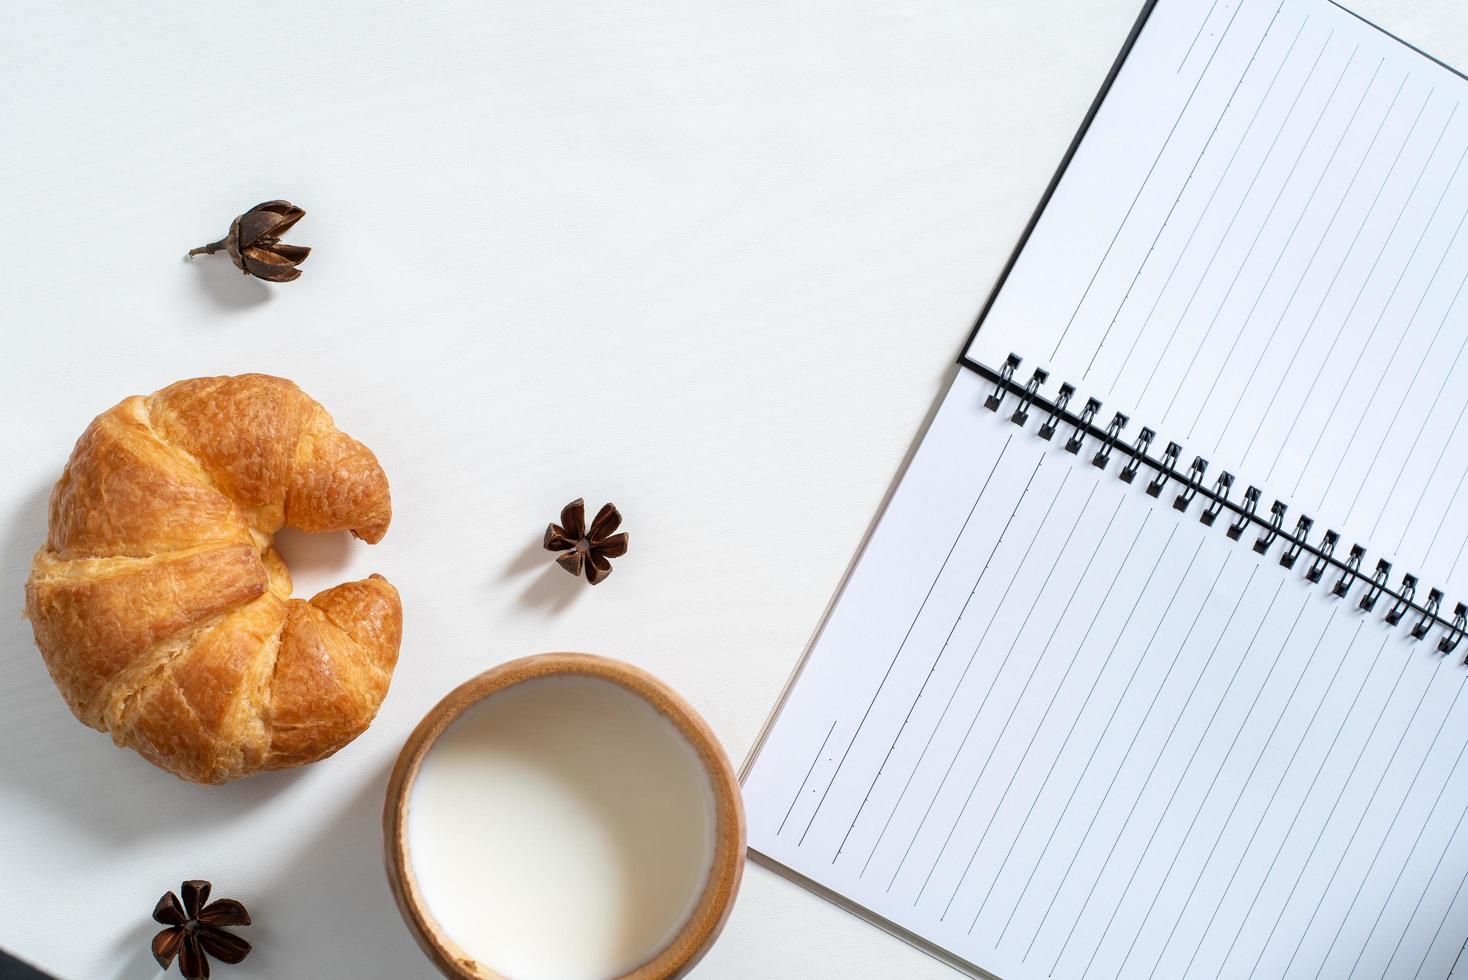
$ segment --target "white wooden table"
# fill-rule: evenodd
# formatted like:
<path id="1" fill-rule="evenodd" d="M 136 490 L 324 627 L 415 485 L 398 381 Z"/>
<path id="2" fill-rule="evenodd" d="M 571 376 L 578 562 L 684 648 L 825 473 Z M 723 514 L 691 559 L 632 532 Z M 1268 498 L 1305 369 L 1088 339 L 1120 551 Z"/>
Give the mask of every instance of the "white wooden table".
<path id="1" fill-rule="evenodd" d="M 5 466 L 0 501 L 0 739 L 0 944 L 65 978 L 149 977 L 152 902 L 182 878 L 205 877 L 252 909 L 257 953 L 223 977 L 409 978 L 431 975 L 397 916 L 381 873 L 379 817 L 387 769 L 412 724 L 451 686 L 498 661 L 540 650 L 589 650 L 627 658 L 663 676 L 703 711 L 736 760 L 743 759 L 938 391 L 984 297 L 1134 19 L 1138 0 L 723 0 L 508 3 L 501 0 L 101 4 L 12 0 L 0 14 L 0 405 Z M 393 689 L 370 732 L 326 763 L 215 789 L 180 783 L 75 722 L 54 690 L 19 612 L 28 559 L 43 537 L 46 493 L 85 423 L 117 400 L 185 377 L 252 370 L 294 377 L 379 455 L 391 479 L 396 518 L 382 545 L 285 535 L 299 594 L 378 570 L 401 588 L 408 625 Z M 698 975 L 712 977 L 949 976 L 948 969 L 760 868 L 751 867 L 730 925 Z M 315 247 L 299 282 L 274 288 L 239 276 L 223 257 L 183 264 L 186 248 L 220 237 L 235 212 L 283 196 L 309 210 L 291 240 Z M 567 499 L 620 505 L 633 545 L 608 582 L 592 591 L 550 565 L 538 535 Z M 1468 11 L 1459 0 L 1356 0 L 1358 10 L 1451 63 L 1468 64 Z"/>

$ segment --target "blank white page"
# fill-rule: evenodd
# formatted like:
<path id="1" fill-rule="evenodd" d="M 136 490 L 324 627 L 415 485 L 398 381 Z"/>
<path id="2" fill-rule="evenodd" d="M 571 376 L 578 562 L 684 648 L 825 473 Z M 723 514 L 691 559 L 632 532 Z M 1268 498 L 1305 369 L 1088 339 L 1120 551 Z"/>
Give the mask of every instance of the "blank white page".
<path id="1" fill-rule="evenodd" d="M 1355 607 L 1360 588 L 1341 600 L 1198 519 L 1150 496 L 1035 435 L 980 406 L 989 385 L 961 371 L 843 588 L 744 780 L 751 848 L 964 969 L 1006 977 L 1444 977 L 1468 934 L 1468 668 Z"/>
<path id="2" fill-rule="evenodd" d="M 979 329 L 968 356 L 996 369 L 1012 351 L 1022 357 L 1021 381 L 1037 366 L 1104 403 L 1103 422 L 1117 410 L 1182 445 L 1184 466 L 1197 454 L 1265 494 L 1329 527 L 1457 598 L 1468 596 L 1468 130 L 1468 80 L 1327 0 L 1163 0 L 1157 6 Z"/>

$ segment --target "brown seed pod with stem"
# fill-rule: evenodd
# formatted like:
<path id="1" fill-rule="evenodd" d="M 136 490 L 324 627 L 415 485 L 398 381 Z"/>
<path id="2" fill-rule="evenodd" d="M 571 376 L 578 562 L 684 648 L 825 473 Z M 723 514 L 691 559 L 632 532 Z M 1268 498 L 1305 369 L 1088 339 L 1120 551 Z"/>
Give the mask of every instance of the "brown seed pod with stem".
<path id="1" fill-rule="evenodd" d="M 234 219 L 226 236 L 218 241 L 192 249 L 187 253 L 188 257 L 225 250 L 242 273 L 272 282 L 287 282 L 298 278 L 301 273 L 298 267 L 310 253 L 310 247 L 285 244 L 279 241 L 305 214 L 304 210 L 286 201 L 277 200 L 259 204 Z"/>

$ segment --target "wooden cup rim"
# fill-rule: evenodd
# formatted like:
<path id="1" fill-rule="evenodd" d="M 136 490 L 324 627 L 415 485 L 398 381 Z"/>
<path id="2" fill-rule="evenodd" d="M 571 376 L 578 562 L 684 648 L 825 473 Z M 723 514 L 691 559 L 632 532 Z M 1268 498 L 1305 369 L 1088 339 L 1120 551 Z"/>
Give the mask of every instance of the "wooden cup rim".
<path id="1" fill-rule="evenodd" d="M 651 959 L 616 980 L 658 980 L 685 975 L 698 962 L 720 933 L 731 911 L 744 866 L 746 825 L 738 781 L 734 770 L 712 730 L 686 701 L 649 673 L 624 662 L 585 653 L 548 653 L 521 658 L 492 668 L 455 688 L 428 712 L 408 738 L 392 770 L 387 790 L 383 821 L 386 864 L 389 882 L 397 904 L 417 943 L 445 976 L 459 980 L 509 980 L 467 954 L 444 933 L 427 910 L 413 873 L 406 838 L 407 810 L 411 789 L 425 755 L 447 727 L 467 709 L 492 694 L 525 681 L 543 677 L 581 675 L 608 680 L 643 698 L 676 726 L 699 755 L 714 794 L 716 815 L 714 854 L 707 881 L 697 905 L 682 929 Z"/>

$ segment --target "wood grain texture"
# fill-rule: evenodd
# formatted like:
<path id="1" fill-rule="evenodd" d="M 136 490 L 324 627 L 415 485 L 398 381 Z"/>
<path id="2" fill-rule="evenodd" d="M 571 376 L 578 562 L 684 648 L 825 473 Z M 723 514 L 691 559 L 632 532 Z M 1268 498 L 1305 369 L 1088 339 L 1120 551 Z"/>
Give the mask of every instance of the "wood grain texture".
<path id="1" fill-rule="evenodd" d="M 508 980 L 464 952 L 438 927 L 420 894 L 413 872 L 407 834 L 408 811 L 413 783 L 428 752 L 445 729 L 466 710 L 495 693 L 525 681 L 552 676 L 587 676 L 615 683 L 643 699 L 675 726 L 697 753 L 708 778 L 715 804 L 714 851 L 706 885 L 687 923 L 652 959 L 616 980 L 659 980 L 687 975 L 709 950 L 731 914 L 743 872 L 746 834 L 742 801 L 736 774 L 713 731 L 685 700 L 656 678 L 631 664 L 582 653 L 549 653 L 518 659 L 491 669 L 455 688 L 426 715 L 406 741 L 389 778 L 383 821 L 387 873 L 394 897 L 418 944 L 445 976 L 459 980 Z"/>

